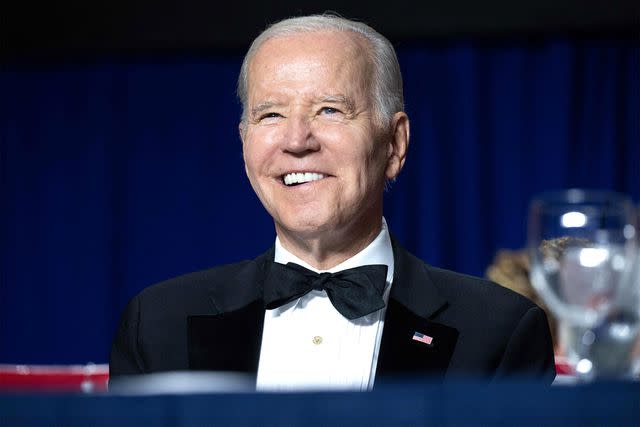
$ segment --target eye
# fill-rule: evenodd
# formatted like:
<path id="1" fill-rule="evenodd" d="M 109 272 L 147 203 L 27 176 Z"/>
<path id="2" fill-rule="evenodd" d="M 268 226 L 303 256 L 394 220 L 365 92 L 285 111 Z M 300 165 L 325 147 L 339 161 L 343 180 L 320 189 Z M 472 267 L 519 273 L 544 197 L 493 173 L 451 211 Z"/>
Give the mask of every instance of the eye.
<path id="1" fill-rule="evenodd" d="M 319 114 L 323 114 L 328 115 L 334 114 L 341 113 L 341 111 L 333 107 L 322 107 L 319 112 Z"/>
<path id="2" fill-rule="evenodd" d="M 274 118 L 280 117 L 282 116 L 278 113 L 274 112 L 269 112 L 262 114 L 259 118 L 259 120 Z"/>

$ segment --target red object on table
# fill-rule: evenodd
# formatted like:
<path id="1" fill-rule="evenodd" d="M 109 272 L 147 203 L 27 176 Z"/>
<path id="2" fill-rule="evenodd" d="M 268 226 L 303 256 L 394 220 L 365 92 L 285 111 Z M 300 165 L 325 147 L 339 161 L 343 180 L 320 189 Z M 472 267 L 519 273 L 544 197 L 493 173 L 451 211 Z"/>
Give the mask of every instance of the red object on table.
<path id="1" fill-rule="evenodd" d="M 0 392 L 33 391 L 66 392 L 99 392 L 107 390 L 109 374 L 108 365 L 104 364 L 70 365 L 18 365 L 0 364 Z"/>
<path id="2" fill-rule="evenodd" d="M 107 390 L 109 375 L 108 364 L 68 365 L 20 365 L 0 364 L 0 392 L 33 391 L 62 392 L 102 392 Z M 556 371 L 557 375 L 572 376 L 576 373 L 565 357 L 556 355 L 555 360 Z"/>
<path id="3" fill-rule="evenodd" d="M 573 367 L 569 362 L 567 358 L 563 356 L 556 355 L 555 358 L 556 375 L 563 375 L 572 376 L 576 374 Z"/>

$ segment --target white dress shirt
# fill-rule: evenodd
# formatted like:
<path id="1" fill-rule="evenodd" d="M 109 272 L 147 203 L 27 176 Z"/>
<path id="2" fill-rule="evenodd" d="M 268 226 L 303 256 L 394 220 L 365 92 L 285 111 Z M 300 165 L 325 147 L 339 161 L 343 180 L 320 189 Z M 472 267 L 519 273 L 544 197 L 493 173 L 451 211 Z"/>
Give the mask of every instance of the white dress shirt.
<path id="1" fill-rule="evenodd" d="M 346 319 L 332 305 L 325 291 L 313 290 L 302 297 L 278 308 L 266 311 L 257 379 L 257 390 L 264 391 L 315 390 L 320 389 L 369 390 L 373 387 L 386 307 L 366 316 L 352 320 Z M 382 230 L 374 240 L 362 251 L 326 272 L 334 272 L 369 264 L 383 264 L 389 266 L 383 298 L 387 304 L 394 271 L 394 263 L 392 247 L 386 221 L 382 217 Z M 285 264 L 293 262 L 319 273 L 324 272 L 314 268 L 285 249 L 276 237 L 275 248 L 275 262 Z"/>

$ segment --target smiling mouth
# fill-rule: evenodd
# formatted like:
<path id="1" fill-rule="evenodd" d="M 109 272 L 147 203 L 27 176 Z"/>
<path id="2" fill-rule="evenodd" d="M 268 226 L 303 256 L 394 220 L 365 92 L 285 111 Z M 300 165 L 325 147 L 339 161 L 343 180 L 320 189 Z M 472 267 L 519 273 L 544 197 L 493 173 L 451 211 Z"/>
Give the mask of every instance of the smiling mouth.
<path id="1" fill-rule="evenodd" d="M 283 181 L 286 186 L 293 186 L 316 181 L 321 180 L 327 176 L 321 173 L 309 172 L 305 172 L 303 173 L 289 173 L 282 176 Z"/>

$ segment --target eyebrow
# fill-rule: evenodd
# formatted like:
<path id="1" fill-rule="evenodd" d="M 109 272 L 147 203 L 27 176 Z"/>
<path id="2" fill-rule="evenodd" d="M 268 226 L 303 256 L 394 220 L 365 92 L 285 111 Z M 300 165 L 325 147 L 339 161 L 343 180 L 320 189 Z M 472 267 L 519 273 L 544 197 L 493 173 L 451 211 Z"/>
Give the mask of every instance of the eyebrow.
<path id="1" fill-rule="evenodd" d="M 355 102 L 350 98 L 344 95 L 322 95 L 318 100 L 318 102 L 335 103 L 344 104 L 350 112 L 355 110 Z"/>
<path id="2" fill-rule="evenodd" d="M 260 103 L 253 108 L 251 110 L 251 115 L 252 117 L 260 113 L 273 107 L 279 104 L 274 101 L 265 101 Z"/>
<path id="3" fill-rule="evenodd" d="M 315 103 L 327 103 L 344 104 L 348 111 L 355 111 L 355 102 L 350 98 L 344 95 L 337 94 L 335 95 L 323 95 L 318 97 L 315 101 Z M 280 102 L 274 101 L 268 101 L 270 100 L 261 102 L 257 105 L 251 109 L 251 117 L 254 117 L 259 114 L 276 106 L 282 105 Z"/>

